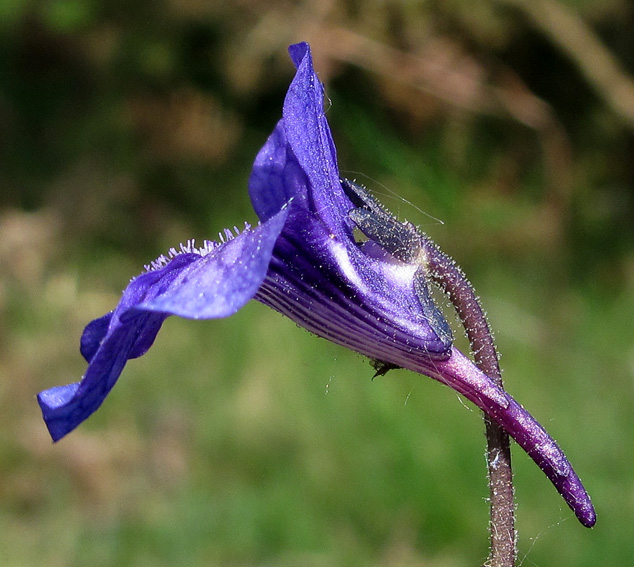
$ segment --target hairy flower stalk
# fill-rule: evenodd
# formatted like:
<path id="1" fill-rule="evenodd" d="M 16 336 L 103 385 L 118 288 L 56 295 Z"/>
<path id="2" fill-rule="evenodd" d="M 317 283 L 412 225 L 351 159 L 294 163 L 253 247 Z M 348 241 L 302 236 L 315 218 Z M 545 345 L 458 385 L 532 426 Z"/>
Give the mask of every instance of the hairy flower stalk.
<path id="1" fill-rule="evenodd" d="M 502 426 L 494 421 L 485 412 L 484 416 L 487 442 L 487 460 L 489 484 L 490 514 L 490 552 L 487 564 L 490 567 L 512 567 L 515 563 L 517 548 L 515 525 L 515 508 L 509 435 Z M 448 295 L 462 322 L 477 366 L 501 388 L 503 387 L 498 355 L 486 317 L 473 288 L 460 268 L 429 239 L 424 238 L 424 246 L 432 280 Z"/>
<path id="2" fill-rule="evenodd" d="M 43 391 L 37 397 L 49 432 L 55 442 L 70 432 L 101 406 L 129 360 L 143 355 L 150 348 L 164 320 L 171 314 L 193 319 L 221 318 L 233 315 L 252 299 L 270 306 L 313 333 L 375 360 L 379 371 L 400 366 L 430 376 L 461 393 L 514 438 L 543 469 L 584 525 L 591 526 L 596 521 L 590 499 L 563 453 L 547 433 L 496 381 L 453 346 L 452 332 L 430 293 L 429 279 L 450 282 L 442 273 L 442 264 L 423 236 L 407 223 L 400 223 L 362 188 L 340 178 L 335 147 L 323 109 L 323 88 L 314 70 L 308 44 L 291 45 L 289 54 L 298 69 L 284 102 L 282 118 L 256 157 L 249 181 L 249 194 L 260 224 L 237 234 L 226 232 L 226 237 L 197 248 L 191 243 L 152 263 L 146 272 L 131 280 L 115 310 L 86 325 L 79 347 L 89 366 L 80 382 Z M 360 243 L 354 236 L 360 229 L 369 239 Z M 444 286 L 451 296 L 452 285 Z"/>

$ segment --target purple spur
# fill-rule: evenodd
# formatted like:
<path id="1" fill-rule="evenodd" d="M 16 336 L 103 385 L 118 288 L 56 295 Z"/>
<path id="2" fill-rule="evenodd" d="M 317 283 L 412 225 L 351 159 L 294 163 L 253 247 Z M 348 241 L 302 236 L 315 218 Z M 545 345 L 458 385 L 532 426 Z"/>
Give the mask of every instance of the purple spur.
<path id="1" fill-rule="evenodd" d="M 61 439 L 98 409 L 118 379 L 127 361 L 142 355 L 150 348 L 164 320 L 171 315 L 194 319 L 230 317 L 252 298 L 274 308 L 311 332 L 375 360 L 378 372 L 394 367 L 410 369 L 440 381 L 463 395 L 503 427 L 543 470 L 584 526 L 593 526 L 596 518 L 589 496 L 558 445 L 525 409 L 477 368 L 473 362 L 454 347 L 449 326 L 429 295 L 424 252 L 412 241 L 417 233 L 397 229 L 401 225 L 357 186 L 340 178 L 334 145 L 323 109 L 323 88 L 313 68 L 309 45 L 301 42 L 288 48 L 297 71 L 286 96 L 282 117 L 255 160 L 249 183 L 250 198 L 260 221 L 256 227 L 245 226 L 244 231 L 225 231 L 226 237 L 196 248 L 193 241 L 159 258 L 128 284 L 116 309 L 86 325 L 79 347 L 89 366 L 80 382 L 48 389 L 37 395 L 43 416 L 53 441 Z M 354 237 L 356 227 L 370 238 L 361 244 Z"/>

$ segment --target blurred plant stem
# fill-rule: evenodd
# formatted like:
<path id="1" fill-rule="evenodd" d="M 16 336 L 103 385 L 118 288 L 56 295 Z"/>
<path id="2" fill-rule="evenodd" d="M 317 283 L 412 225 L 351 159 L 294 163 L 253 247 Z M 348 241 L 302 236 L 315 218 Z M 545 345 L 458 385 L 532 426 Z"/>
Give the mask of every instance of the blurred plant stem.
<path id="1" fill-rule="evenodd" d="M 592 87 L 605 101 L 616 114 L 620 116 L 630 129 L 634 129 L 634 82 L 621 66 L 616 58 L 596 34 L 577 13 L 558 2 L 550 0 L 497 0 L 518 7 L 549 40 L 558 47 L 573 61 Z"/>
<path id="2" fill-rule="evenodd" d="M 490 551 L 486 566 L 491 567 L 513 567 L 515 563 L 516 547 L 514 493 L 509 436 L 504 429 L 485 416 L 489 489 L 490 493 Z M 501 387 L 503 387 L 497 352 L 487 320 L 474 289 L 460 268 L 432 242 L 428 239 L 426 249 L 432 278 L 448 296 L 455 308 L 465 329 L 476 364 L 480 370 L 486 374 Z"/>

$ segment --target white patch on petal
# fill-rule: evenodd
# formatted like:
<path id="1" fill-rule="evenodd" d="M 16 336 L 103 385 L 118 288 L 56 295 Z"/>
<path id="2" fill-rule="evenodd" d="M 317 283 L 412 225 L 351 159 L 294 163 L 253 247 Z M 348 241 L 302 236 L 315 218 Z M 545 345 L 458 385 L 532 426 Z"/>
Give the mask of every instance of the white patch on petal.
<path id="1" fill-rule="evenodd" d="M 415 264 L 397 263 L 382 263 L 383 271 L 389 275 L 390 279 L 405 287 L 413 286 L 413 278 L 415 273 L 419 266 Z"/>
<path id="2" fill-rule="evenodd" d="M 369 291 L 367 287 L 355 269 L 351 261 L 350 260 L 347 248 L 342 244 L 331 237 L 331 248 L 334 256 L 337 262 L 338 267 L 353 286 L 359 289 L 363 293 L 368 293 Z"/>

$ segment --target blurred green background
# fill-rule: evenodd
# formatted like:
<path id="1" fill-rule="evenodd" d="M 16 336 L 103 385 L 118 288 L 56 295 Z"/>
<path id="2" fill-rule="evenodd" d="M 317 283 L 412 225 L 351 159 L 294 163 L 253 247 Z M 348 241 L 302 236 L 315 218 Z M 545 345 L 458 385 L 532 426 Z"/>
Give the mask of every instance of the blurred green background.
<path id="1" fill-rule="evenodd" d="M 0 6 L 0 566 L 455 566 L 480 565 L 487 555 L 487 510 L 483 427 L 480 415 L 445 386 L 401 370 L 373 380 L 367 360 L 312 336 L 255 302 L 228 320 L 199 322 L 169 319 L 149 355 L 131 363 L 102 409 L 69 437 L 52 446 L 34 397 L 41 389 L 78 380 L 85 368 L 77 348 L 83 325 L 113 308 L 128 280 L 159 254 L 189 238 L 211 238 L 225 227 L 255 221 L 245 190 L 251 163 L 278 118 L 294 70 L 286 54 L 287 44 L 307 39 L 331 103 L 328 113 L 344 174 L 363 182 L 400 216 L 416 222 L 462 265 L 479 292 L 496 334 L 508 390 L 543 423 L 564 448 L 593 497 L 600 518 L 594 530 L 581 527 L 545 477 L 521 450 L 514 450 L 520 561 L 525 566 L 629 565 L 634 554 L 634 390 L 634 6 L 626 0 L 370 1 L 144 1 L 6 0 Z"/>

